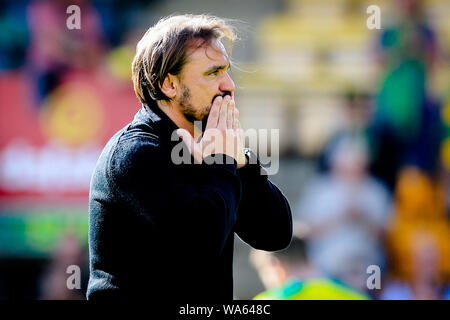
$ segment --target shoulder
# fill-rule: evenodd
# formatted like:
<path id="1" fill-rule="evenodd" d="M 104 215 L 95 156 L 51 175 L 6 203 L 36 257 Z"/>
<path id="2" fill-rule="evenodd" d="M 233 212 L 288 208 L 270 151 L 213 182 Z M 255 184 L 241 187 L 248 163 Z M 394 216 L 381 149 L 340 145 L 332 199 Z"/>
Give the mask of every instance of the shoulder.
<path id="1" fill-rule="evenodd" d="M 109 163 L 110 170 L 115 175 L 120 175 L 138 170 L 143 170 L 153 164 L 156 165 L 161 158 L 161 147 L 159 138 L 151 133 L 143 132 L 131 132 L 133 133 L 126 132 L 117 141 L 111 153 L 111 157 Z"/>

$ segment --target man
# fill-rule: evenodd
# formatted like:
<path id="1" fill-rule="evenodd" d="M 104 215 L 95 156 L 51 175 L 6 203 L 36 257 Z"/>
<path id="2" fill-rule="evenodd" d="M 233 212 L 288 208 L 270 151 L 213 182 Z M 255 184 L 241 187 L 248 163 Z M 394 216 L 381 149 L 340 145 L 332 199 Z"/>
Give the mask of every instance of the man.
<path id="1" fill-rule="evenodd" d="M 234 102 L 234 84 L 227 71 L 230 65 L 228 55 L 221 41 L 223 37 L 233 40 L 235 35 L 222 19 L 209 16 L 182 15 L 163 19 L 148 30 L 137 46 L 137 51 L 132 65 L 134 89 L 143 105 L 132 122 L 112 137 L 101 154 L 91 181 L 89 246 L 90 252 L 90 277 L 87 294 L 88 299 L 114 298 L 199 299 L 205 300 L 233 299 L 232 265 L 234 233 L 253 247 L 264 250 L 280 250 L 289 245 L 292 234 L 292 223 L 289 203 L 280 191 L 262 173 L 254 153 L 248 152 L 244 155 L 239 127 L 238 112 Z M 190 151 L 189 161 L 178 162 L 177 153 L 172 151 L 181 143 Z M 195 129 L 195 121 L 207 123 L 204 132 Z"/>
<path id="2" fill-rule="evenodd" d="M 371 299 L 368 295 L 353 288 L 339 280 L 321 275 L 310 263 L 307 256 L 305 240 L 301 236 L 294 235 L 288 249 L 272 253 L 256 250 L 252 250 L 250 254 L 250 261 L 257 271 L 260 278 L 267 290 L 257 295 L 253 300 L 362 300 Z"/>

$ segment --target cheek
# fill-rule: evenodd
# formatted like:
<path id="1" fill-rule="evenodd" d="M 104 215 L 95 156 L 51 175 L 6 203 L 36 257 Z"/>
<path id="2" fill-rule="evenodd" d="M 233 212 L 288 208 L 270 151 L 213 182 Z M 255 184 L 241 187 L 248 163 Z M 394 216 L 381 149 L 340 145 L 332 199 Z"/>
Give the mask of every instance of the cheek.
<path id="1" fill-rule="evenodd" d="M 202 79 L 195 81 L 196 85 L 191 87 L 191 101 L 195 106 L 203 108 L 207 106 L 210 107 L 212 103 L 213 98 L 219 93 L 217 82 L 210 79 Z"/>
<path id="2" fill-rule="evenodd" d="M 215 97 L 219 93 L 217 89 L 213 87 L 209 86 L 204 86 L 200 91 L 199 99 L 197 100 L 201 101 L 201 105 L 210 107 Z"/>

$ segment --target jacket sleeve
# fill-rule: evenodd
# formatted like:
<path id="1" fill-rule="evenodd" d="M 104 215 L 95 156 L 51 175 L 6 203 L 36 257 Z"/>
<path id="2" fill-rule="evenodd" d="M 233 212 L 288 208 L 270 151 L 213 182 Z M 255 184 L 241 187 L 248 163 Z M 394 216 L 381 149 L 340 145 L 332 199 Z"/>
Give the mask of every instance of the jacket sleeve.
<path id="1" fill-rule="evenodd" d="M 122 143 L 120 156 L 114 156 L 111 162 L 111 171 L 114 177 L 118 196 L 127 207 L 150 223 L 155 238 L 162 247 L 168 249 L 175 245 L 180 253 L 189 252 L 190 257 L 205 259 L 220 255 L 236 220 L 236 213 L 241 194 L 241 186 L 240 181 L 236 174 L 237 166 L 236 162 L 231 157 L 231 164 L 190 164 L 172 165 L 170 157 L 166 152 L 162 152 L 154 141 L 140 137 L 127 140 Z"/>
<path id="2" fill-rule="evenodd" d="M 256 249 L 271 251 L 281 250 L 289 246 L 292 236 L 292 218 L 290 206 L 287 199 L 277 187 L 269 181 L 267 175 L 261 173 L 262 168 L 254 153 L 250 150 L 251 156 L 257 161 L 251 161 L 242 168 L 237 170 L 242 186 L 242 198 L 237 215 L 237 219 L 234 230 L 241 239 Z"/>

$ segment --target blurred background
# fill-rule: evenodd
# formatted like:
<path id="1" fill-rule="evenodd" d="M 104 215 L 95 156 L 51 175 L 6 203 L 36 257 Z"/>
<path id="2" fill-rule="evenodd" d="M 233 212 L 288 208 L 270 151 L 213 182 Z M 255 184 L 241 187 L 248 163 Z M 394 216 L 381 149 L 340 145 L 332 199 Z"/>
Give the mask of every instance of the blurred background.
<path id="1" fill-rule="evenodd" d="M 265 290 L 268 298 L 301 298 L 306 289 L 314 286 L 308 279 L 323 279 L 329 284 L 315 287 L 325 298 L 335 284 L 352 292 L 346 299 L 357 296 L 378 299 L 450 299 L 450 2 L 443 0 L 358 1 L 354 0 L 235 0 L 226 1 L 181 0 L 95 0 L 9 1 L 1 0 L 0 9 L 0 299 L 84 299 L 89 274 L 87 245 L 89 180 L 98 156 L 109 138 L 131 120 L 140 105 L 132 89 L 130 66 L 137 42 L 146 30 L 163 16 L 175 13 L 208 13 L 235 20 L 241 40 L 234 46 L 232 75 L 237 86 L 236 99 L 243 128 L 280 129 L 280 169 L 270 179 L 278 185 L 290 201 L 295 223 L 295 238 L 288 250 L 271 254 L 254 250 L 237 238 L 235 245 L 234 275 L 236 299 L 251 299 Z M 78 265 L 81 269 L 81 289 L 69 290 L 66 285 L 68 265 Z M 77 4 L 81 10 L 81 29 L 68 30 L 66 7 Z M 374 3 L 381 8 L 381 29 L 369 30 L 365 21 L 371 17 L 365 10 Z M 381 273 L 380 289 L 369 289 L 367 267 L 371 265 L 379 266 Z M 259 146 L 258 154 L 270 154 L 270 146 Z"/>

